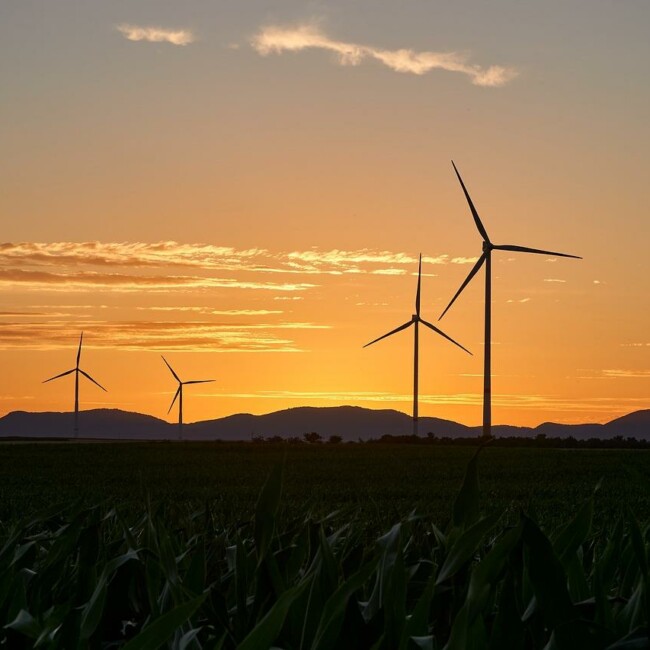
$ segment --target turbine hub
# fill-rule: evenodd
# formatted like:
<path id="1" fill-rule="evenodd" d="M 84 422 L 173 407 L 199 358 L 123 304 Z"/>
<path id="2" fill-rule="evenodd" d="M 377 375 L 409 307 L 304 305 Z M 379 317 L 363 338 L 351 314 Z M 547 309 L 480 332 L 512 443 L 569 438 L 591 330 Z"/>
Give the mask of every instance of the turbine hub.
<path id="1" fill-rule="evenodd" d="M 412 317 L 412 322 L 416 323 L 417 322 L 419 321 L 419 316 L 417 314 L 413 314 Z"/>
<path id="2" fill-rule="evenodd" d="M 492 242 L 486 241 L 484 240 L 482 244 L 482 250 L 485 252 L 492 250 L 493 246 L 491 243 Z"/>

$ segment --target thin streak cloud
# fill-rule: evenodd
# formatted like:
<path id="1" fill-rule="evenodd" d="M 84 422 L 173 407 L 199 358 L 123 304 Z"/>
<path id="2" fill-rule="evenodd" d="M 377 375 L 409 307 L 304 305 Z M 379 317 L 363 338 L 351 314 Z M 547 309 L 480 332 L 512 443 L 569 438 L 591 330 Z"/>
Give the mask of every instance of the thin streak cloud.
<path id="1" fill-rule="evenodd" d="M 116 321 L 118 322 L 94 321 L 92 325 L 92 334 L 84 342 L 85 347 L 98 349 L 225 352 L 299 352 L 303 350 L 292 339 L 276 332 L 331 329 L 328 325 L 300 322 L 263 323 L 257 324 L 236 323 L 231 324 L 204 322 Z M 71 349 L 79 333 L 78 326 L 67 321 L 42 323 L 0 323 L 0 350 L 20 349 L 41 350 Z"/>
<path id="2" fill-rule="evenodd" d="M 177 290 L 226 288 L 283 291 L 304 291 L 317 285 L 302 283 L 279 283 L 244 281 L 228 278 L 219 278 L 188 276 L 141 276 L 116 273 L 104 274 L 91 272 L 59 273 L 14 269 L 0 270 L 0 289 L 12 290 L 18 287 L 36 291 L 94 291 L 100 288 L 109 288 L 113 291 L 129 292 L 150 291 L 168 291 Z"/>
<path id="3" fill-rule="evenodd" d="M 157 43 L 163 42 L 178 46 L 185 46 L 197 40 L 191 30 L 185 29 L 169 29 L 158 27 L 145 27 L 128 24 L 117 25 L 117 29 L 127 40 L 136 42 L 141 41 Z"/>
<path id="4" fill-rule="evenodd" d="M 562 412 L 570 413 L 591 414 L 597 412 L 603 415 L 610 414 L 619 415 L 625 412 L 625 408 L 639 408 L 648 403 L 646 398 L 581 398 L 577 399 L 565 398 L 554 395 L 527 394 L 506 394 L 494 397 L 493 404 L 503 408 L 531 409 L 550 408 Z M 270 390 L 257 392 L 221 394 L 223 397 L 281 399 L 279 400 L 294 399 L 306 402 L 313 400 L 332 401 L 338 403 L 373 402 L 401 404 L 409 404 L 412 400 L 412 395 L 408 393 L 404 394 L 374 391 L 308 391 Z M 482 405 L 482 395 L 478 393 L 457 393 L 453 394 L 420 394 L 420 404 L 442 406 L 462 406 L 473 407 Z"/>
<path id="5" fill-rule="evenodd" d="M 88 267 L 98 270 L 115 269 L 143 270 L 161 268 L 197 269 L 204 272 L 225 271 L 249 272 L 261 274 L 338 275 L 345 273 L 372 273 L 375 266 L 388 267 L 417 264 L 417 257 L 401 252 L 368 249 L 346 250 L 335 249 L 327 250 L 312 249 L 304 251 L 274 252 L 261 248 L 242 249 L 204 244 L 186 244 L 170 241 L 153 243 L 135 242 L 92 242 L 38 242 L 0 243 L 0 268 L 17 268 L 23 270 L 30 267 L 35 270 L 58 268 L 74 269 Z M 423 263 L 437 265 L 474 263 L 477 258 L 457 257 L 451 258 L 446 253 L 435 256 L 423 256 Z"/>
<path id="6" fill-rule="evenodd" d="M 504 85 L 516 77 L 518 73 L 513 67 L 495 65 L 484 67 L 468 62 L 465 54 L 454 52 L 439 52 L 423 51 L 419 52 L 405 48 L 394 50 L 383 49 L 361 44 L 343 42 L 331 39 L 314 25 L 304 24 L 293 27 L 271 26 L 263 27 L 251 40 L 252 47 L 263 56 L 288 51 L 293 52 L 309 49 L 320 49 L 334 52 L 337 56 L 340 65 L 358 65 L 369 59 L 378 61 L 392 70 L 397 72 L 422 75 L 436 69 L 459 73 L 469 76 L 473 84 L 484 87 L 498 87 Z"/>

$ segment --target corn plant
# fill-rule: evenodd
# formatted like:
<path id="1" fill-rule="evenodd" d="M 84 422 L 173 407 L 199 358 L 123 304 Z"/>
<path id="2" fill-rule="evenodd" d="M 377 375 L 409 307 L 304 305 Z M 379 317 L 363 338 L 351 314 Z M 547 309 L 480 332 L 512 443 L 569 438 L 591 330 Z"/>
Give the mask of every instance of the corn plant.
<path id="1" fill-rule="evenodd" d="M 481 516 L 477 452 L 469 463 L 445 529 L 414 512 L 370 544 L 361 522 L 335 514 L 319 519 L 307 513 L 289 520 L 281 514 L 283 467 L 275 467 L 259 495 L 253 520 L 240 524 L 219 521 L 208 508 L 189 514 L 145 504 L 140 518 L 126 520 L 121 511 L 102 506 L 55 508 L 5 528 L 0 558 L 0 641 L 6 648 L 101 649 L 262 649 L 311 650 L 372 648 L 377 650 L 556 649 L 648 649 L 649 599 L 648 536 L 629 511 L 605 530 L 593 528 L 594 498 L 588 499 L 565 526 L 552 532 L 544 531 L 529 512 L 517 517 Z"/>

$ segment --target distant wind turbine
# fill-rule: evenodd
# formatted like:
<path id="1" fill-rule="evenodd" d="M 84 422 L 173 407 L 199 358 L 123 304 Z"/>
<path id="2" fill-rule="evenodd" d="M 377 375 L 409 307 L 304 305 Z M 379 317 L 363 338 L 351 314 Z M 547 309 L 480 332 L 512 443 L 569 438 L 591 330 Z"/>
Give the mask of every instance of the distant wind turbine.
<path id="1" fill-rule="evenodd" d="M 215 382 L 213 379 L 207 380 L 199 380 L 181 381 L 179 377 L 165 358 L 161 355 L 163 360 L 178 383 L 178 387 L 167 413 L 170 412 L 177 398 L 179 399 L 179 418 L 178 422 L 179 428 L 179 440 L 182 440 L 183 424 L 183 385 Z"/>
<path id="2" fill-rule="evenodd" d="M 579 259 L 583 259 L 578 256 L 514 245 L 497 245 L 492 243 L 481 221 L 458 170 L 452 160 L 453 166 L 466 198 L 477 228 L 483 240 L 482 247 L 483 252 L 456 293 L 440 316 L 439 320 L 443 317 L 481 267 L 485 262 L 485 322 L 484 355 L 484 389 L 483 412 L 483 436 L 491 436 L 491 254 L 493 250 L 499 250 L 539 254 Z"/>
<path id="3" fill-rule="evenodd" d="M 419 324 L 421 323 L 443 337 L 470 354 L 473 354 L 464 347 L 435 326 L 421 318 L 420 313 L 421 279 L 421 271 L 422 255 L 420 254 L 419 259 L 417 289 L 415 303 L 415 309 L 416 313 L 412 315 L 411 320 L 383 335 L 363 346 L 364 348 L 407 328 L 414 324 L 414 376 L 413 399 L 413 435 L 418 436 L 418 390 L 419 368 Z"/>
<path id="4" fill-rule="evenodd" d="M 83 333 L 82 331 L 80 338 L 76 361 L 76 366 L 72 369 L 50 378 L 43 382 L 44 384 L 75 372 L 74 426 L 73 431 L 73 436 L 77 439 L 79 430 L 78 426 L 79 406 L 79 375 L 82 375 L 106 392 L 106 389 L 102 386 L 88 374 L 79 368 L 83 337 Z"/>

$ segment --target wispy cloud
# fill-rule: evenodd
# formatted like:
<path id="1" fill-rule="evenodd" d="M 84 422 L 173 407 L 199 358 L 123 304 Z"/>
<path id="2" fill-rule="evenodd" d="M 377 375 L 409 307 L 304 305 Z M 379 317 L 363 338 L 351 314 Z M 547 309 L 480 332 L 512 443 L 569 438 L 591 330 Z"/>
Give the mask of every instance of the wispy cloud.
<path id="1" fill-rule="evenodd" d="M 594 380 L 617 379 L 650 379 L 650 370 L 642 369 L 622 369 L 577 369 L 579 374 L 574 378 L 581 379 Z"/>
<path id="2" fill-rule="evenodd" d="M 147 26 L 140 26 L 129 24 L 120 24 L 116 28 L 127 40 L 134 41 L 143 41 L 157 43 L 163 42 L 179 46 L 184 46 L 190 44 L 196 40 L 194 35 L 190 29 L 171 29 L 159 27 Z"/>
<path id="3" fill-rule="evenodd" d="M 133 242 L 96 242 L 55 242 L 51 243 L 29 242 L 0 244 L 0 268 L 47 270 L 67 268 L 71 271 L 85 267 L 104 272 L 115 269 L 143 272 L 155 269 L 191 269 L 207 273 L 218 271 L 233 271 L 263 274 L 318 275 L 337 275 L 359 273 L 372 273 L 378 268 L 408 266 L 414 267 L 417 263 L 417 257 L 406 253 L 372 249 L 342 250 L 337 249 L 275 252 L 259 248 L 241 249 L 199 243 L 187 244 L 170 241 L 153 243 Z M 423 263 L 428 265 L 467 264 L 475 262 L 477 258 L 451 257 L 445 253 L 437 256 L 423 256 Z"/>
<path id="4" fill-rule="evenodd" d="M 650 370 L 637 370 L 615 369 L 604 369 L 603 372 L 604 376 L 610 378 L 650 378 Z"/>
<path id="5" fill-rule="evenodd" d="M 584 398 L 574 399 L 553 395 L 531 394 L 502 394 L 493 398 L 493 404 L 498 407 L 514 409 L 551 409 L 561 412 L 587 414 L 601 413 L 603 416 L 624 414 L 626 408 L 640 408 L 647 404 L 647 399 L 637 398 Z M 330 401 L 340 403 L 357 403 L 362 402 L 396 404 L 408 404 L 413 401 L 410 393 L 399 393 L 360 391 L 320 391 L 316 392 L 275 390 L 246 393 L 222 394 L 226 397 L 281 399 L 295 399 L 307 403 L 311 401 Z M 456 393 L 452 394 L 420 394 L 420 403 L 441 406 L 463 406 L 476 407 L 482 405 L 482 395 L 478 393 Z"/>
<path id="6" fill-rule="evenodd" d="M 544 278 L 543 281 L 549 283 L 566 283 L 566 280 L 562 279 L 552 278 Z"/>
<path id="7" fill-rule="evenodd" d="M 466 54 L 455 52 L 439 52 L 423 51 L 419 52 L 405 48 L 391 50 L 360 44 L 338 41 L 329 37 L 316 26 L 312 24 L 303 24 L 291 27 L 273 26 L 264 27 L 251 39 L 251 44 L 258 53 L 265 56 L 271 53 L 281 53 L 287 51 L 300 51 L 306 49 L 322 49 L 336 53 L 340 65 L 358 65 L 365 60 L 373 59 L 397 72 L 422 75 L 436 69 L 459 73 L 469 76 L 473 84 L 486 87 L 494 87 L 503 86 L 519 74 L 513 67 L 494 65 L 485 67 L 470 63 Z"/>
<path id="8" fill-rule="evenodd" d="M 92 333 L 83 341 L 87 348 L 130 350 L 240 352 L 298 352 L 302 351 L 295 341 L 278 332 L 321 329 L 330 329 L 327 325 L 305 322 L 256 323 L 218 323 L 203 321 L 164 322 L 156 321 L 92 321 Z M 74 349 L 79 332 L 77 326 L 68 322 L 54 321 L 45 323 L 0 323 L 0 349 L 26 349 L 39 350 Z"/>
<path id="9" fill-rule="evenodd" d="M 166 312 L 193 313 L 204 315 L 246 316 L 255 316 L 277 314 L 283 314 L 282 310 L 252 309 L 241 309 L 217 310 L 207 307 L 170 306 L 150 306 L 148 307 L 137 307 L 137 310 L 142 311 Z"/>
<path id="10" fill-rule="evenodd" d="M 119 273 L 101 273 L 84 271 L 73 273 L 61 273 L 16 269 L 0 269 L 0 289 L 27 289 L 36 291 L 57 290 L 69 292 L 76 291 L 93 291 L 99 288 L 109 288 L 113 291 L 129 292 L 150 291 L 172 291 L 177 290 L 227 288 L 259 290 L 286 291 L 303 291 L 317 285 L 306 283 L 280 283 L 247 281 L 230 278 L 222 278 L 191 276 L 153 275 L 130 275 Z"/>

